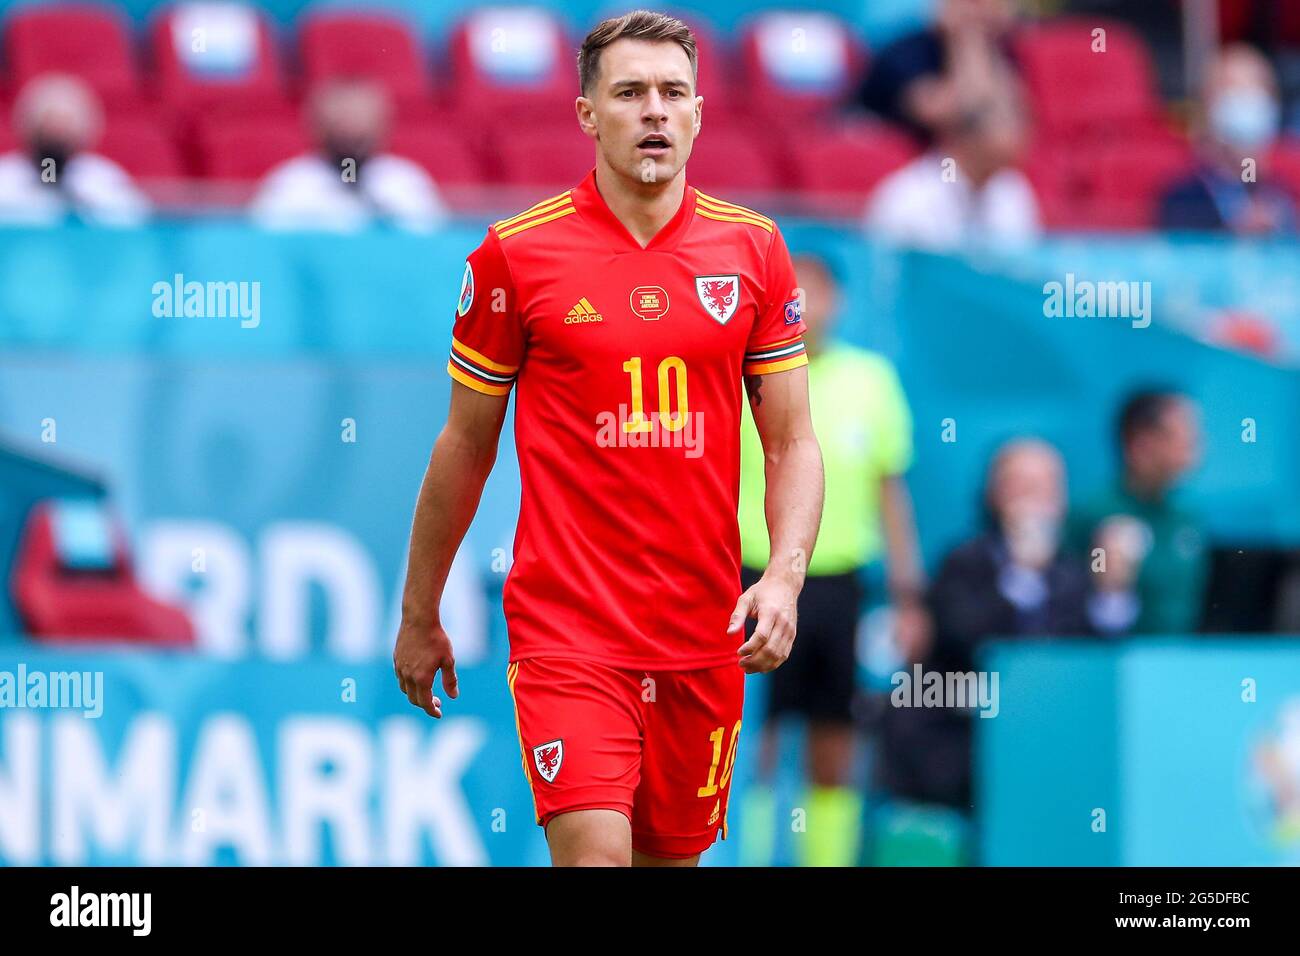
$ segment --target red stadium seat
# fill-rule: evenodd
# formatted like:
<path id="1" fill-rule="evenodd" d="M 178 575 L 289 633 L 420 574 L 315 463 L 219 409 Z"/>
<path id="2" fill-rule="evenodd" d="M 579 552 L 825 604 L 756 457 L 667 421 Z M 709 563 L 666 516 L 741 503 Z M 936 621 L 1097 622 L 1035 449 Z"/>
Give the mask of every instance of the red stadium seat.
<path id="1" fill-rule="evenodd" d="M 11 151 L 19 146 L 12 124 L 11 109 L 11 103 L 5 102 L 0 105 L 0 154 Z"/>
<path id="2" fill-rule="evenodd" d="M 126 640 L 159 646 L 188 647 L 194 644 L 194 629 L 183 610 L 150 598 L 137 583 L 130 564 L 123 530 L 114 523 L 112 565 L 104 570 L 77 572 L 66 569 L 57 548 L 53 505 L 43 502 L 31 509 L 15 559 L 10 585 L 13 599 L 26 632 L 34 637 L 87 642 L 111 640 Z"/>
<path id="3" fill-rule="evenodd" d="M 1300 10 L 1293 1 L 1286 3 L 1278 3 L 1275 8 L 1275 26 L 1277 30 L 1277 34 L 1282 43 L 1293 50 L 1296 46 L 1300 46 Z"/>
<path id="4" fill-rule="evenodd" d="M 1264 35 L 1270 41 L 1293 48 L 1300 44 L 1300 6 L 1291 0 L 1218 0 L 1218 25 L 1220 42 L 1224 44 L 1232 42 L 1252 42 L 1252 36 Z"/>
<path id="5" fill-rule="evenodd" d="M 1188 144 L 1180 138 L 1166 136 L 1112 142 L 1096 146 L 1085 160 L 1086 175 L 1090 186 L 1088 224 L 1095 227 L 1111 229 L 1142 229 L 1155 227 L 1160 199 L 1166 188 L 1193 169 L 1194 161 Z"/>
<path id="6" fill-rule="evenodd" d="M 752 132 L 734 127 L 724 126 L 703 131 L 695 141 L 688 165 L 688 177 L 691 184 L 707 191 L 742 193 L 773 191 L 782 187 L 782 171 L 774 154 L 772 141 L 756 137 Z"/>
<path id="7" fill-rule="evenodd" d="M 1220 41 L 1226 43 L 1244 40 L 1250 29 L 1254 11 L 1254 0 L 1218 0 L 1218 27 Z"/>
<path id="8" fill-rule="evenodd" d="M 1292 0 L 1218 0 L 1218 14 L 1220 43 L 1237 42 L 1252 42 L 1252 35 L 1266 37 L 1268 41 L 1292 48 L 1300 45 L 1300 6 Z"/>
<path id="9" fill-rule="evenodd" d="M 188 118 L 200 112 L 284 112 L 287 102 L 282 80 L 280 58 L 273 33 L 263 14 L 240 4 L 184 3 L 169 8 L 153 22 L 149 35 L 152 58 L 152 81 L 162 102 L 171 110 Z"/>
<path id="10" fill-rule="evenodd" d="M 438 185 L 482 185 L 488 178 L 489 169 L 476 147 L 447 124 L 434 122 L 421 124 L 409 123 L 401 125 L 393 132 L 388 148 L 391 152 L 419 163 L 434 179 Z"/>
<path id="11" fill-rule="evenodd" d="M 1086 228 L 1092 225 L 1089 201 L 1092 186 L 1088 178 L 1088 173 L 1079 157 L 1080 151 L 1069 144 L 1060 144 L 1049 139 L 1036 142 L 1026 152 L 1020 166 L 1032 185 L 1044 225 L 1049 229 L 1067 229 Z"/>
<path id="12" fill-rule="evenodd" d="M 197 136 L 200 152 L 200 166 L 206 177 L 223 180 L 257 180 L 278 164 L 310 150 L 310 143 L 299 123 L 289 123 L 273 118 L 214 116 L 203 119 L 197 126 Z"/>
<path id="13" fill-rule="evenodd" d="M 36 75 L 47 72 L 70 73 L 82 78 L 98 93 L 108 109 L 136 106 L 139 95 L 139 81 L 125 18 L 117 8 L 95 4 L 75 3 L 17 9 L 9 15 L 4 32 L 4 54 L 8 65 L 10 82 L 15 90 Z"/>
<path id="14" fill-rule="evenodd" d="M 310 14 L 301 25 L 298 40 L 298 55 L 304 88 L 309 89 L 323 80 L 339 77 L 372 79 L 383 84 L 400 112 L 406 115 L 417 114 L 428 109 L 430 94 L 430 77 L 415 37 L 403 20 L 385 14 L 326 11 Z"/>
<path id="15" fill-rule="evenodd" d="M 137 179 L 175 179 L 184 175 L 183 165 L 174 142 L 161 127 L 144 114 L 110 117 L 96 151 L 115 161 Z"/>
<path id="16" fill-rule="evenodd" d="M 1139 36 L 1130 27 L 1115 21 L 1091 17 L 1057 19 L 1031 24 L 1018 31 L 1013 43 L 1040 133 L 1051 136 L 1097 133 L 1118 136 L 1160 124 L 1161 106 L 1150 55 Z M 1104 30 L 1105 52 L 1094 52 L 1094 30 Z"/>
<path id="17" fill-rule="evenodd" d="M 1289 193 L 1300 204 L 1300 138 L 1289 136 L 1278 139 L 1262 163 L 1257 175 L 1260 182 L 1271 182 Z"/>
<path id="18" fill-rule="evenodd" d="M 551 189 L 555 192 L 576 185 L 594 166 L 594 149 L 591 140 L 582 134 L 575 122 L 510 129 L 497 128 L 490 142 L 490 149 L 499 162 L 502 179 L 507 184 Z"/>
<path id="19" fill-rule="evenodd" d="M 719 120 L 726 122 L 730 120 L 734 109 L 742 101 L 734 85 L 736 72 L 731 56 L 731 52 L 719 39 L 711 27 L 685 13 L 682 18 L 691 28 L 696 40 L 698 73 L 697 92 L 705 97 L 705 114 L 711 124 L 717 125 Z"/>
<path id="20" fill-rule="evenodd" d="M 832 124 L 817 124 L 788 137 L 787 144 L 792 170 L 792 183 L 805 192 L 813 203 L 825 208 L 826 212 L 841 215 L 848 212 L 855 214 L 865 207 L 868 197 L 879 181 L 915 157 L 917 148 L 913 140 L 889 126 L 866 121 L 843 121 Z"/>
<path id="21" fill-rule="evenodd" d="M 783 122 L 796 123 L 831 112 L 843 103 L 860 78 L 866 63 L 865 47 L 844 21 L 826 11 L 768 11 L 758 15 L 744 27 L 740 40 L 743 76 L 750 108 Z"/>
<path id="22" fill-rule="evenodd" d="M 576 84 L 573 59 L 562 22 L 551 11 L 537 7 L 485 7 L 475 10 L 453 28 L 449 40 L 449 91 L 456 108 L 473 122 L 480 125 L 484 118 L 507 125 L 522 119 L 545 125 L 572 119 Z"/>

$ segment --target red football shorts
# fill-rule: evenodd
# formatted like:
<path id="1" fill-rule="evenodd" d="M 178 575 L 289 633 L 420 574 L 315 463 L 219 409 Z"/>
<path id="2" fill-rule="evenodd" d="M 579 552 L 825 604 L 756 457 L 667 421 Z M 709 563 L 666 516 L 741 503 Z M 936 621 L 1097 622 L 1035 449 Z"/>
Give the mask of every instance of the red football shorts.
<path id="1" fill-rule="evenodd" d="M 688 671 L 653 671 L 618 669 L 581 660 L 532 658 L 511 663 L 506 674 L 514 701 L 525 772 L 533 794 L 537 822 L 544 827 L 557 815 L 575 810 L 603 808 L 621 811 L 631 822 L 633 849 L 651 856 L 677 859 L 693 857 L 712 845 L 720 829 L 726 838 L 727 803 L 741 725 L 745 673 L 735 664 Z"/>

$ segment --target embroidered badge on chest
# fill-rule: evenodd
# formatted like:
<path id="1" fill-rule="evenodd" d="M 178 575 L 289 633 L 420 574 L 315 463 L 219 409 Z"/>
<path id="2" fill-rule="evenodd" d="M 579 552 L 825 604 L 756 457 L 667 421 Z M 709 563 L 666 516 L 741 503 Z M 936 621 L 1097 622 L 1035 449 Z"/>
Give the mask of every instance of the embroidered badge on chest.
<path id="1" fill-rule="evenodd" d="M 656 321 L 661 318 L 667 313 L 669 306 L 669 301 L 667 293 L 661 286 L 648 285 L 635 287 L 630 294 L 629 301 L 630 307 L 634 314 L 646 321 Z"/>
<path id="2" fill-rule="evenodd" d="M 726 324 L 735 313 L 739 298 L 739 275 L 712 275 L 710 276 L 697 276 L 695 280 L 698 297 L 706 312 L 721 324 Z"/>

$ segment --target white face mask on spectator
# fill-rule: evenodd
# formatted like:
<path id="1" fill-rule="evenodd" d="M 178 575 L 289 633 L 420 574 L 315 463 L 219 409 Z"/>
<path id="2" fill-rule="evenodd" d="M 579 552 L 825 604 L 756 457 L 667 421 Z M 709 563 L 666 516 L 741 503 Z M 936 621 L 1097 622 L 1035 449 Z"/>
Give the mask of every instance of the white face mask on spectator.
<path id="1" fill-rule="evenodd" d="M 1009 515 L 1004 523 L 1004 538 L 1013 562 L 1024 567 L 1039 569 L 1050 564 L 1058 549 L 1060 538 L 1060 515 L 1049 509 L 1018 509 L 1017 514 Z"/>
<path id="2" fill-rule="evenodd" d="M 1271 141 L 1277 133 L 1280 117 L 1280 108 L 1275 99 L 1265 90 L 1257 88 L 1240 88 L 1223 91 L 1216 96 L 1210 107 L 1209 122 L 1214 136 L 1224 144 L 1243 149 L 1249 149 L 1264 145 Z"/>

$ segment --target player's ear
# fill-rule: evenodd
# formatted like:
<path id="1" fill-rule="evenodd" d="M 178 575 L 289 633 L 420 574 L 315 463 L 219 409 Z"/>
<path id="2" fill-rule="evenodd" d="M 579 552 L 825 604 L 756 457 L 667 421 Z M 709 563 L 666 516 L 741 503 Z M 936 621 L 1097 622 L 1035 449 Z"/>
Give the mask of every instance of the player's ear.
<path id="1" fill-rule="evenodd" d="M 696 95 L 695 100 L 694 131 L 695 136 L 699 134 L 702 126 L 702 110 L 704 99 L 702 95 Z"/>
<path id="2" fill-rule="evenodd" d="M 597 138 L 596 120 L 593 101 L 583 96 L 579 96 L 575 101 L 575 110 L 580 127 L 585 134 L 593 139 Z"/>

